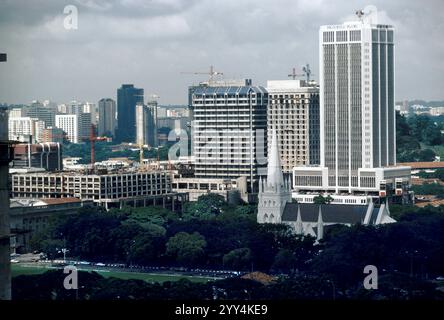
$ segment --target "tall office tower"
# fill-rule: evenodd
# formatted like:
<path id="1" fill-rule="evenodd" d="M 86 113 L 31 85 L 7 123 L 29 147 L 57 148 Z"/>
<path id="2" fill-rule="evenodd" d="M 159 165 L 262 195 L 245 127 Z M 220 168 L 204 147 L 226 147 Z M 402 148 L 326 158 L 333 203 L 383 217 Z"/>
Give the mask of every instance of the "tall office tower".
<path id="1" fill-rule="evenodd" d="M 91 122 L 92 124 L 97 125 L 98 121 L 98 113 L 96 104 L 88 102 L 85 102 L 83 105 L 83 113 L 88 113 L 90 114 Z"/>
<path id="2" fill-rule="evenodd" d="M 195 178 L 220 178 L 235 179 L 241 177 L 246 177 L 248 184 L 248 192 L 257 192 L 259 175 L 264 174 L 266 170 L 266 140 L 268 94 L 265 88 L 251 85 L 251 80 L 226 82 L 220 81 L 213 81 L 189 88 L 189 104 L 191 115 L 193 131 L 192 138 L 192 148 L 195 159 Z"/>
<path id="3" fill-rule="evenodd" d="M 136 104 L 136 143 L 139 145 L 148 145 L 151 147 L 157 147 L 157 127 L 156 123 L 157 117 L 157 105 L 148 105 Z"/>
<path id="4" fill-rule="evenodd" d="M 68 106 L 67 110 L 69 115 L 76 115 L 78 123 L 78 138 L 76 143 L 81 142 L 89 137 L 90 135 L 92 120 L 93 114 L 84 111 L 90 111 L 88 103 L 80 103 L 76 101 L 72 101 Z M 68 138 L 69 140 L 69 133 Z"/>
<path id="5" fill-rule="evenodd" d="M 9 117 L 8 123 L 9 139 L 17 141 L 37 143 L 42 141 L 42 134 L 45 127 L 45 122 L 40 120 L 36 118 L 26 117 Z"/>
<path id="6" fill-rule="evenodd" d="M 117 122 L 116 137 L 118 141 L 123 142 L 135 142 L 136 138 L 135 110 L 138 103 L 143 105 L 144 101 L 144 89 L 135 88 L 133 84 L 123 84 L 117 91 Z"/>
<path id="7" fill-rule="evenodd" d="M 114 137 L 115 133 L 116 123 L 116 103 L 113 99 L 107 98 L 102 98 L 98 103 L 98 112 L 99 116 L 98 125 L 98 132 L 99 136 L 105 136 Z"/>
<path id="8" fill-rule="evenodd" d="M 55 114 L 59 113 L 58 112 L 58 107 L 56 103 L 52 101 L 48 100 L 44 100 L 42 103 L 43 106 L 49 110 L 54 114 L 54 116 L 53 120 L 55 121 Z"/>
<path id="9" fill-rule="evenodd" d="M 66 115 L 56 115 L 56 127 L 61 129 L 66 133 L 66 137 L 69 141 L 73 143 L 77 143 L 81 142 L 81 137 L 80 133 L 81 129 L 81 124 L 79 120 L 79 116 L 75 114 L 68 114 Z"/>
<path id="10" fill-rule="evenodd" d="M 40 102 L 35 100 L 27 107 L 23 109 L 24 115 L 25 116 L 34 118 L 38 118 L 39 120 L 44 121 L 46 126 L 54 126 L 55 124 L 55 113 L 56 115 L 55 109 L 54 109 L 50 107 L 46 107 Z"/>
<path id="11" fill-rule="evenodd" d="M 320 147 L 319 118 L 320 114 L 319 109 L 319 87 L 314 83 L 308 84 L 303 80 L 278 80 L 276 81 L 267 81 L 267 91 L 269 95 L 268 103 L 267 122 L 268 141 L 272 141 L 271 137 L 271 133 L 276 130 L 279 147 L 279 152 L 282 163 L 282 170 L 287 173 L 291 172 L 294 167 L 320 163 Z"/>
<path id="12" fill-rule="evenodd" d="M 80 113 L 78 116 L 80 125 L 79 138 L 82 140 L 88 139 L 90 137 L 92 121 L 92 117 L 91 113 Z"/>
<path id="13" fill-rule="evenodd" d="M 369 15 L 359 15 L 359 20 L 338 25 L 321 26 L 319 34 L 320 52 L 320 61 L 321 157 L 320 170 L 312 169 L 294 168 L 295 189 L 303 189 L 308 186 L 331 190 L 337 193 L 359 191 L 377 191 L 382 184 L 395 184 L 396 176 L 409 180 L 410 172 L 408 167 L 392 167 L 396 164 L 395 143 L 394 76 L 394 27 L 387 25 L 378 24 L 375 8 Z"/>
<path id="14" fill-rule="evenodd" d="M 149 131 L 148 140 L 148 144 L 153 147 L 157 147 L 158 145 L 158 137 L 157 133 L 158 129 L 157 123 L 158 117 L 157 113 L 158 109 L 158 103 L 156 100 L 152 100 L 147 102 L 147 107 L 149 111 L 148 126 L 148 133 Z"/>

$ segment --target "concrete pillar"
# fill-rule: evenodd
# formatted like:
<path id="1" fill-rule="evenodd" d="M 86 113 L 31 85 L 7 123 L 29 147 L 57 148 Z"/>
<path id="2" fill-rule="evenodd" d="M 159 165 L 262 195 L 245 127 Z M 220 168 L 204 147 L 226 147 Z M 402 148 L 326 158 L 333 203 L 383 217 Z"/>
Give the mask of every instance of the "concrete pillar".
<path id="1" fill-rule="evenodd" d="M 0 300 L 11 300 L 11 279 L 10 256 L 10 232 L 9 209 L 8 175 L 9 168 L 8 164 L 10 159 L 9 155 L 8 134 L 8 115 L 6 110 L 2 108 L 0 111 Z"/>

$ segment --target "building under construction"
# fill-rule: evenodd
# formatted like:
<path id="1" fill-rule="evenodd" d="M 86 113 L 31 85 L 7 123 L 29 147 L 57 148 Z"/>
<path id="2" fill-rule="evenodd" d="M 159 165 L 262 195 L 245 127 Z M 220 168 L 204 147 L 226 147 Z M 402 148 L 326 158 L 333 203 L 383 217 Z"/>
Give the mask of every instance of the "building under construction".
<path id="1" fill-rule="evenodd" d="M 188 193 L 175 193 L 172 189 L 170 173 L 165 171 L 139 168 L 127 168 L 116 170 L 100 170 L 80 172 L 69 171 L 57 172 L 43 172 L 15 173 L 11 175 L 12 191 L 13 198 L 59 198 L 74 197 L 84 200 L 91 200 L 107 209 L 116 208 L 121 208 L 125 206 L 161 206 L 177 212 L 181 211 L 183 202 L 188 201 Z"/>

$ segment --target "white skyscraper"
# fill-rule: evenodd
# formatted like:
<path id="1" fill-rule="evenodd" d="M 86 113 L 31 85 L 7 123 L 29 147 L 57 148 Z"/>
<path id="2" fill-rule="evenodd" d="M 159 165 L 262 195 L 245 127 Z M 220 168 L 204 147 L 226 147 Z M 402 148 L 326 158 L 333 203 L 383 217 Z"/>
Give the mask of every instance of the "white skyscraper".
<path id="1" fill-rule="evenodd" d="M 151 147 L 157 147 L 157 128 L 156 124 L 157 116 L 157 105 L 149 105 L 137 104 L 135 112 L 136 120 L 136 143 L 139 145 L 148 145 Z"/>
<path id="2" fill-rule="evenodd" d="M 42 138 L 42 134 L 45 127 L 45 122 L 38 119 L 39 118 L 23 117 L 9 117 L 8 124 L 9 139 L 12 140 L 24 142 L 33 142 L 31 143 L 41 142 Z"/>
<path id="3" fill-rule="evenodd" d="M 69 114 L 71 115 L 56 115 L 56 127 L 61 129 L 66 133 L 67 137 L 68 140 L 73 143 L 77 143 L 81 142 L 80 132 L 81 130 L 81 125 L 79 121 L 79 116 L 74 114 Z"/>
<path id="4" fill-rule="evenodd" d="M 359 20 L 338 25 L 321 26 L 319 34 L 320 54 L 320 114 L 321 156 L 320 167 L 294 168 L 294 187 L 300 191 L 309 187 L 337 193 L 359 191 L 379 191 L 381 181 L 394 186 L 396 178 L 407 178 L 411 174 L 408 167 L 393 167 L 396 163 L 396 149 L 394 95 L 394 28 L 389 25 L 377 24 L 376 8 L 368 7 L 371 13 L 358 12 Z"/>

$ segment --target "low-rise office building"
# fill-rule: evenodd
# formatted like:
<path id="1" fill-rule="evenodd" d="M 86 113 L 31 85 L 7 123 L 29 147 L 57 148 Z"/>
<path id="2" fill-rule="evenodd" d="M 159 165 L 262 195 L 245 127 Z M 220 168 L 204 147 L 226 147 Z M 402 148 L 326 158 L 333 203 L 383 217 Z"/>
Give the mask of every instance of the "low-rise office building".
<path id="1" fill-rule="evenodd" d="M 77 213 L 79 209 L 87 205 L 92 205 L 92 201 L 83 201 L 77 198 L 49 198 L 45 199 L 11 199 L 10 206 L 10 226 L 12 235 L 11 242 L 11 253 L 26 253 L 31 251 L 30 240 L 36 235 L 47 227 L 51 217 L 68 215 Z"/>
<path id="2" fill-rule="evenodd" d="M 59 171 L 63 169 L 62 156 L 62 146 L 58 143 L 40 143 L 38 144 L 19 144 L 13 145 L 14 152 L 14 156 L 12 161 L 10 165 L 15 168 L 42 168 L 49 171 Z"/>
<path id="3" fill-rule="evenodd" d="M 14 198 L 58 198 L 75 197 L 84 200 L 91 200 L 97 204 L 103 206 L 107 209 L 114 208 L 121 208 L 125 206 L 161 206 L 176 211 L 180 211 L 183 202 L 188 200 L 188 194 L 177 193 L 172 190 L 170 173 L 165 171 L 123 170 L 111 171 L 102 170 L 92 173 L 72 172 L 44 173 L 12 174 L 11 180 L 12 186 L 12 194 Z"/>

